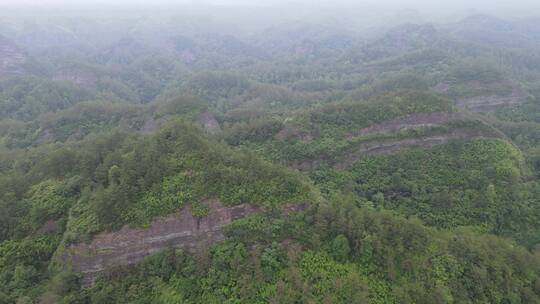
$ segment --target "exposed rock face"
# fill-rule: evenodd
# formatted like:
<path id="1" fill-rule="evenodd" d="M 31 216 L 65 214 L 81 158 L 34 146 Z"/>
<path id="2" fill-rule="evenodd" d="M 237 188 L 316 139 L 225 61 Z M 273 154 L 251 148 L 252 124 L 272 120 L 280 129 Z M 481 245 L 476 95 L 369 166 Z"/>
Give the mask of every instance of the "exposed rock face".
<path id="1" fill-rule="evenodd" d="M 4 37 L 0 36 L 0 78 L 19 75 L 23 73 L 23 65 L 27 62 L 27 58 L 23 52 L 13 43 Z"/>
<path id="2" fill-rule="evenodd" d="M 347 152 L 346 155 L 339 160 L 331 163 L 335 169 L 340 170 L 347 169 L 360 159 L 373 155 L 391 154 L 406 148 L 419 147 L 429 148 L 448 143 L 454 140 L 471 140 L 476 138 L 487 137 L 491 135 L 485 135 L 481 132 L 457 130 L 450 133 L 439 135 L 413 138 L 409 138 L 398 140 L 393 139 L 385 140 L 374 140 L 363 143 L 357 146 L 352 150 Z M 299 170 L 309 170 L 317 167 L 328 161 L 322 159 L 312 159 L 295 162 L 289 165 L 292 168 Z"/>
<path id="3" fill-rule="evenodd" d="M 447 125 L 448 123 L 462 121 L 466 121 L 470 120 L 466 114 L 458 112 L 434 112 L 430 113 L 416 113 L 386 121 L 352 132 L 347 135 L 347 140 L 351 142 L 356 142 L 339 156 L 338 159 L 327 159 L 323 157 L 290 162 L 288 167 L 302 171 L 314 169 L 324 164 L 333 166 L 336 170 L 342 170 L 351 166 L 357 161 L 367 156 L 394 153 L 406 148 L 413 147 L 420 147 L 429 148 L 447 143 L 454 140 L 469 140 L 482 137 L 497 137 L 500 135 L 489 132 L 480 130 L 465 130 L 457 128 L 452 131 L 445 131 L 439 132 L 433 135 L 399 139 L 391 138 L 384 139 L 378 136 L 396 133 L 405 130 L 427 128 Z M 375 136 L 372 138 L 367 136 Z"/>
<path id="4" fill-rule="evenodd" d="M 289 126 L 284 128 L 274 136 L 276 139 L 281 141 L 290 140 L 298 140 L 302 141 L 307 142 L 311 141 L 313 139 L 312 135 L 297 128 L 295 127 Z"/>
<path id="5" fill-rule="evenodd" d="M 473 112 L 486 112 L 493 111 L 501 107 L 507 106 L 518 105 L 524 103 L 528 97 L 525 93 L 520 90 L 515 89 L 510 96 L 504 97 L 497 96 L 493 95 L 489 96 L 480 96 L 469 98 L 456 99 L 456 105 L 461 108 L 469 110 Z"/>
<path id="6" fill-rule="evenodd" d="M 502 82 L 485 85 L 475 82 L 471 82 L 471 86 L 480 90 L 489 90 L 498 86 L 508 87 L 508 94 L 503 96 L 494 94 L 483 94 L 471 97 L 461 98 L 456 98 L 456 104 L 459 108 L 466 109 L 472 112 L 486 112 L 493 111 L 501 107 L 514 105 L 523 103 L 527 101 L 528 95 L 518 84 L 508 81 L 500 81 Z"/>
<path id="7" fill-rule="evenodd" d="M 92 286 L 98 274 L 104 271 L 115 267 L 135 264 L 141 261 L 147 256 L 158 252 L 170 247 L 180 247 L 189 250 L 193 250 L 202 245 L 218 242 L 224 239 L 223 227 L 234 220 L 242 218 L 261 211 L 257 207 L 246 204 L 231 207 L 227 207 L 218 201 L 211 201 L 209 205 L 209 214 L 203 218 L 194 217 L 189 206 L 184 208 L 177 213 L 168 217 L 155 219 L 149 228 L 132 228 L 125 226 L 120 231 L 98 234 L 89 245 L 85 243 L 71 245 L 67 248 L 63 258 L 65 263 L 72 266 L 74 270 L 82 273 L 83 277 L 82 286 Z M 284 212 L 294 211 L 304 205 L 289 207 Z"/>
<path id="8" fill-rule="evenodd" d="M 49 220 L 39 229 L 38 228 L 37 234 L 40 235 L 44 235 L 57 233 L 60 229 L 60 228 L 59 224 L 55 221 Z"/>
<path id="9" fill-rule="evenodd" d="M 451 86 L 447 83 L 442 82 L 431 88 L 436 92 L 442 94 L 447 93 L 449 91 L 450 87 Z"/>
<path id="10" fill-rule="evenodd" d="M 529 96 L 529 94 L 516 83 L 508 80 L 501 80 L 489 83 L 484 83 L 480 81 L 470 81 L 467 85 L 470 89 L 477 92 L 476 96 L 460 97 L 453 96 L 455 103 L 459 108 L 468 110 L 472 112 L 488 112 L 493 111 L 501 107 L 517 105 L 526 102 Z M 442 82 L 431 88 L 435 91 L 435 92 L 452 96 L 452 86 L 448 83 Z M 501 87 L 506 89 L 506 94 L 488 94 L 487 92 L 500 90 Z"/>
<path id="11" fill-rule="evenodd" d="M 396 132 L 409 129 L 424 127 L 430 127 L 442 125 L 454 121 L 462 120 L 465 116 L 461 113 L 435 112 L 431 113 L 414 113 L 407 116 L 398 118 L 378 124 L 373 125 L 367 128 L 362 129 L 354 135 L 357 136 L 363 136 Z"/>
<path id="12" fill-rule="evenodd" d="M 154 119 L 156 118 L 151 118 L 145 121 L 143 126 L 138 130 L 138 133 L 143 134 L 150 134 L 155 132 L 158 130 L 168 121 L 168 117 L 160 117 L 162 118 Z"/>
<path id="13" fill-rule="evenodd" d="M 59 71 L 53 76 L 53 80 L 64 81 L 70 82 L 77 85 L 82 87 L 86 87 L 95 88 L 97 83 L 98 79 L 97 75 L 90 71 L 75 67 L 70 68 L 65 68 Z"/>
<path id="14" fill-rule="evenodd" d="M 453 140 L 469 140 L 482 137 L 482 133 L 459 131 L 455 131 L 449 134 L 399 140 L 379 141 L 368 142 L 359 146 L 354 152 L 349 154 L 340 162 L 334 165 L 334 168 L 340 170 L 346 169 L 351 166 L 357 161 L 367 156 L 374 155 L 388 154 L 396 152 L 409 147 L 420 147 L 429 148 L 448 143 Z"/>
<path id="15" fill-rule="evenodd" d="M 53 133 L 50 129 L 46 128 L 39 131 L 39 133 L 35 141 L 34 140 L 34 144 L 39 145 L 43 144 L 48 143 L 54 142 L 55 138 L 54 134 Z"/>
<path id="16" fill-rule="evenodd" d="M 214 116 L 210 112 L 206 111 L 202 113 L 201 113 L 199 117 L 199 122 L 203 128 L 204 130 L 210 134 L 216 134 L 220 132 L 221 128 L 218 122 Z"/>

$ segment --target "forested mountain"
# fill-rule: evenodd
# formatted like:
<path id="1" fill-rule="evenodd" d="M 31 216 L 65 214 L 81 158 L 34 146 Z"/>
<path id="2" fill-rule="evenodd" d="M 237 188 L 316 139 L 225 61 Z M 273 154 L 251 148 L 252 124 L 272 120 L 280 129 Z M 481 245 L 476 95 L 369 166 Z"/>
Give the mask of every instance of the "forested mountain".
<path id="1" fill-rule="evenodd" d="M 24 74 L 25 70 L 24 67 L 28 60 L 27 55 L 22 52 L 20 48 L 7 38 L 0 36 L 0 52 L 1 56 L 0 67 L 0 74 L 4 78 L 12 76 Z"/>
<path id="2" fill-rule="evenodd" d="M 286 22 L 247 29 L 201 17 L 142 14 L 84 16 L 6 17 L 0 30 L 0 303 L 540 303 L 540 29 L 537 18 L 516 19 L 477 14 L 449 22 L 425 22 L 414 10 L 398 14 L 394 22 L 368 30 L 322 23 Z"/>

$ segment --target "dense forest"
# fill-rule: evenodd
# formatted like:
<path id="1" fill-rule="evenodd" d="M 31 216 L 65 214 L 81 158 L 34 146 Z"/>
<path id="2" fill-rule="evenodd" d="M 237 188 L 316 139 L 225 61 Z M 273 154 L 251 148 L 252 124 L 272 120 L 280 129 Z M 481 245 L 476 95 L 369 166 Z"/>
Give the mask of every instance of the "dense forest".
<path id="1" fill-rule="evenodd" d="M 0 303 L 540 303 L 540 30 L 538 18 L 501 18 L 478 13 L 443 22 L 426 22 L 404 15 L 393 23 L 361 30 L 306 22 L 253 27 L 247 30 L 195 18 L 172 16 L 35 16 L 1 14 L 0 25 Z"/>

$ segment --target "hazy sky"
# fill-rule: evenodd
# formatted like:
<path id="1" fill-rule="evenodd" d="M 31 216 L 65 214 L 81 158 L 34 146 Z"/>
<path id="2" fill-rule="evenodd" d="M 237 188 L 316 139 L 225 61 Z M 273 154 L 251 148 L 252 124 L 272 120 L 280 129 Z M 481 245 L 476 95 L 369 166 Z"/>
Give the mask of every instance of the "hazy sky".
<path id="1" fill-rule="evenodd" d="M 81 4 L 120 5 L 124 4 L 135 5 L 162 4 L 202 4 L 235 5 L 281 5 L 293 3 L 301 3 L 307 5 L 325 4 L 340 5 L 345 4 L 364 5 L 375 5 L 393 7 L 443 7 L 466 8 L 484 8 L 488 9 L 491 7 L 511 7 L 527 9 L 527 7 L 540 7 L 540 0 L 0 0 L 0 4 L 20 4 L 41 6 L 46 5 L 74 5 Z"/>
<path id="2" fill-rule="evenodd" d="M 38 8 L 69 8 L 87 6 L 94 8 L 116 6 L 114 7 L 137 8 L 149 6 L 177 5 L 193 7 L 206 6 L 283 6 L 300 5 L 310 8 L 322 6 L 330 6 L 336 9 L 353 6 L 364 7 L 375 7 L 390 10 L 415 9 L 425 13 L 444 13 L 449 14 L 465 10 L 473 9 L 489 13 L 540 15 L 540 0 L 0 0 L 0 8 L 8 6 L 23 6 L 27 9 Z"/>

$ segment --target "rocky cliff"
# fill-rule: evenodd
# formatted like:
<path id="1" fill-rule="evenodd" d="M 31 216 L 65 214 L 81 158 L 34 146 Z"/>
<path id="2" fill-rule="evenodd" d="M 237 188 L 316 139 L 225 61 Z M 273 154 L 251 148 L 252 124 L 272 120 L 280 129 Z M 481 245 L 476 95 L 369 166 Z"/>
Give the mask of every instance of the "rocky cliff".
<path id="1" fill-rule="evenodd" d="M 207 133 L 212 134 L 216 134 L 220 132 L 221 128 L 218 122 L 213 114 L 207 111 L 205 111 L 199 115 L 199 122 L 201 126 Z"/>
<path id="2" fill-rule="evenodd" d="M 383 134 L 424 127 L 433 127 L 443 125 L 450 122 L 462 120 L 465 118 L 464 114 L 457 112 L 433 112 L 431 113 L 415 113 L 378 124 L 362 129 L 355 133 L 350 135 L 350 138 L 358 136 L 365 136 L 377 134 Z"/>
<path id="3" fill-rule="evenodd" d="M 506 80 L 489 83 L 483 83 L 479 81 L 472 81 L 465 86 L 469 90 L 473 92 L 468 96 L 452 96 L 452 85 L 445 83 L 440 83 L 433 88 L 433 90 L 441 94 L 449 94 L 455 101 L 456 106 L 461 109 L 465 109 L 472 112 L 489 112 L 494 111 L 502 107 L 512 106 L 521 104 L 527 101 L 529 95 L 519 84 Z M 504 89 L 497 94 L 488 92 L 496 92 L 501 90 L 502 87 Z"/>
<path id="4" fill-rule="evenodd" d="M 485 125 L 468 114 L 460 112 L 435 112 L 427 113 L 419 112 L 374 124 L 368 127 L 350 132 L 345 138 L 351 145 L 330 157 L 325 156 L 317 158 L 292 161 L 287 165 L 291 168 L 302 171 L 314 169 L 324 164 L 329 165 L 338 170 L 347 169 L 357 161 L 367 156 L 396 153 L 407 148 L 431 148 L 438 145 L 446 144 L 452 141 L 471 140 L 486 137 L 500 137 L 501 135 L 490 130 L 484 130 Z M 482 128 L 476 129 L 466 125 L 472 123 L 479 123 Z M 403 134 L 399 136 L 392 136 L 404 131 L 414 131 L 409 134 Z M 429 130 L 433 132 L 421 133 Z"/>
<path id="5" fill-rule="evenodd" d="M 466 109 L 472 112 L 489 112 L 497 110 L 498 108 L 517 105 L 521 104 L 527 101 L 528 95 L 520 90 L 512 91 L 511 95 L 504 97 L 493 95 L 478 96 L 469 98 L 462 98 L 456 100 L 456 105 L 461 108 Z"/>
<path id="6" fill-rule="evenodd" d="M 142 261 L 145 257 L 171 247 L 182 248 L 193 251 L 200 247 L 224 240 L 223 227 L 233 221 L 262 211 L 253 205 L 245 204 L 229 207 L 225 206 L 219 201 L 208 202 L 209 212 L 206 217 L 200 218 L 193 216 L 189 206 L 168 217 L 155 219 L 148 228 L 133 228 L 126 226 L 115 232 L 102 233 L 94 237 L 91 243 L 74 244 L 67 247 L 63 256 L 63 263 L 83 275 L 82 285 L 87 287 L 92 286 L 99 274 L 114 267 L 132 265 Z M 307 205 L 292 205 L 284 208 L 283 213 L 286 214 L 307 208 Z"/>
<path id="7" fill-rule="evenodd" d="M 27 58 L 25 54 L 11 41 L 4 37 L 0 36 L 0 78 L 19 75 L 23 73 L 23 65 L 27 62 Z"/>

